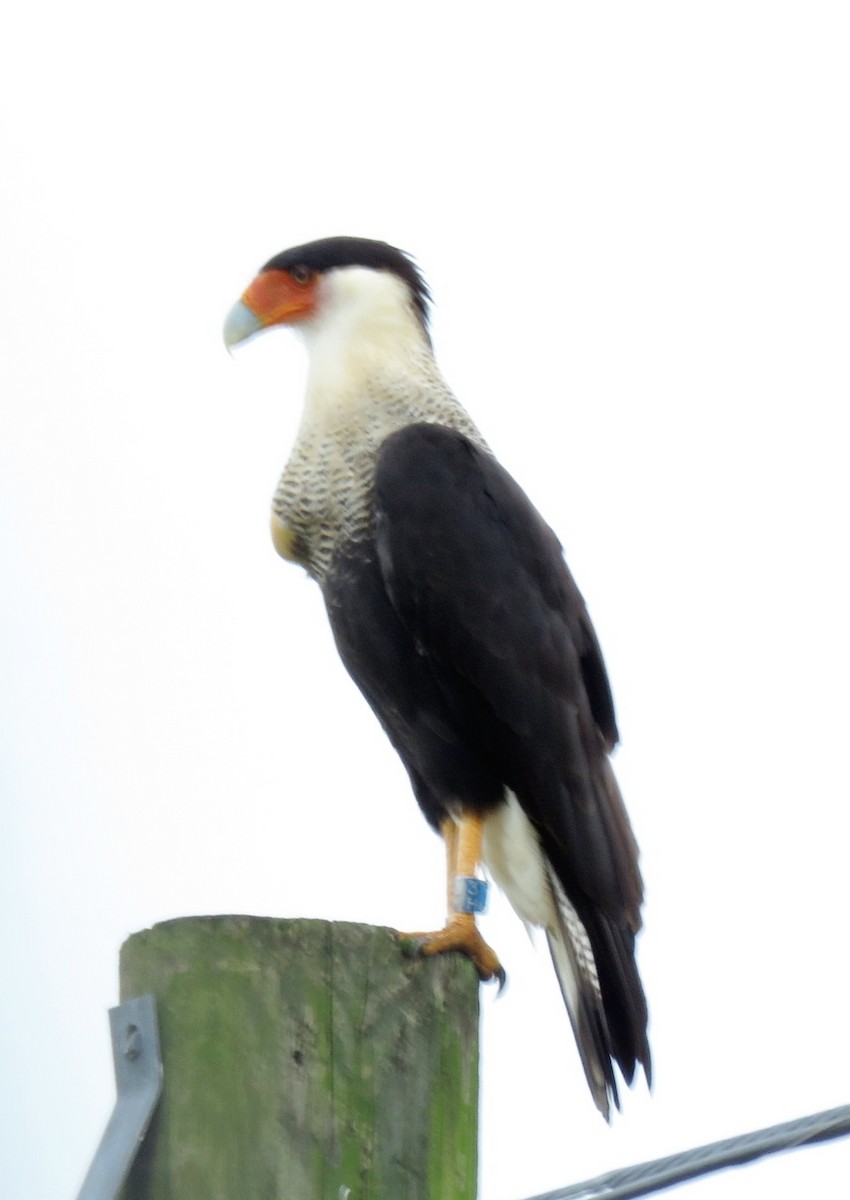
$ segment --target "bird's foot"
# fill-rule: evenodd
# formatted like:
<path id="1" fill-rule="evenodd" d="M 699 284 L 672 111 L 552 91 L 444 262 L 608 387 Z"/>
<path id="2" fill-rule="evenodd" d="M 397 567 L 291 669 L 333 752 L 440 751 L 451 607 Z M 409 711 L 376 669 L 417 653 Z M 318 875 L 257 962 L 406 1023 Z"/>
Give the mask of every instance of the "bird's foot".
<path id="1" fill-rule="evenodd" d="M 448 952 L 462 953 L 472 961 L 482 981 L 498 980 L 500 991 L 506 980 L 506 974 L 495 953 L 480 934 L 471 913 L 456 913 L 451 915 L 443 929 L 435 932 L 398 933 L 400 940 L 412 943 L 422 954 L 431 956 Z"/>

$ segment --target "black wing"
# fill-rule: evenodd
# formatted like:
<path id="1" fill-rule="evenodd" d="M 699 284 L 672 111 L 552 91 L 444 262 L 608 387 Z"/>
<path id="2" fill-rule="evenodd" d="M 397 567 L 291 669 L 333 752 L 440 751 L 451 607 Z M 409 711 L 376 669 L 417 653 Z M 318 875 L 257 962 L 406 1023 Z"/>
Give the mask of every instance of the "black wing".
<path id="1" fill-rule="evenodd" d="M 565 564 L 559 542 L 514 480 L 492 457 L 457 432 L 422 423 L 389 436 L 380 451 L 375 480 L 375 540 L 380 570 L 394 611 L 432 671 L 457 728 L 514 793 L 538 832 L 549 862 L 586 929 L 594 951 L 613 1053 L 630 1081 L 637 1060 L 649 1070 L 645 1002 L 634 962 L 634 936 L 641 924 L 642 883 L 637 864 L 637 848 L 607 756 L 618 739 L 612 697 L 599 645 L 583 600 Z"/>
<path id="2" fill-rule="evenodd" d="M 613 915 L 626 916 L 637 929 L 641 894 L 633 841 L 623 838 L 629 824 L 624 813 L 609 812 L 607 779 L 598 780 L 617 737 L 612 699 L 600 650 L 583 600 L 563 560 L 560 544 L 517 484 L 497 462 L 463 436 L 440 426 L 422 424 L 405 428 L 384 442 L 375 481 L 376 541 L 380 566 L 393 606 L 418 647 L 452 676 L 465 680 L 481 706 L 474 735 L 494 744 L 488 748 L 505 759 L 506 783 L 515 791 L 533 822 L 562 846 L 571 895 L 576 886 Z"/>

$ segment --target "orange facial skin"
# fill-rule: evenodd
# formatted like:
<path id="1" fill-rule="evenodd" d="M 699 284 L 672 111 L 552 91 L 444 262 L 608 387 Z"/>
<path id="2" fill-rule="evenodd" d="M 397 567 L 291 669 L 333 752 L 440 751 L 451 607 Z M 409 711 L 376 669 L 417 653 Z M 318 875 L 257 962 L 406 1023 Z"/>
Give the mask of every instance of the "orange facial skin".
<path id="1" fill-rule="evenodd" d="M 255 315 L 263 327 L 279 324 L 291 324 L 307 318 L 315 309 L 317 301 L 318 276 L 311 273 L 302 281 L 296 279 L 287 271 L 271 269 L 260 273 L 252 282 L 242 296 L 242 301 Z"/>

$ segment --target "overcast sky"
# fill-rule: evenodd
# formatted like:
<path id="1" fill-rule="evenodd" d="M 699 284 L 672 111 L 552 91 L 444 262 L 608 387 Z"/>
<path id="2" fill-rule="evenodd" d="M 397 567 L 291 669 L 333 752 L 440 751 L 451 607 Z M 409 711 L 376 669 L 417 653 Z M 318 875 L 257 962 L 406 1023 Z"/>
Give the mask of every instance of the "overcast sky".
<path id="1" fill-rule="evenodd" d="M 422 929 L 442 918 L 442 854 L 381 731 L 335 657 L 317 588 L 273 553 L 267 507 L 299 418 L 305 359 L 296 338 L 275 332 L 228 358 L 220 341 L 223 316 L 262 262 L 289 245 L 338 232 L 383 238 L 414 253 L 434 290 L 434 341 L 443 370 L 497 452 L 557 530 L 597 626 L 614 686 L 623 740 L 615 765 L 642 849 L 648 900 L 639 957 L 651 1006 L 656 1088 L 627 1094 L 624 1115 L 605 1128 L 588 1095 L 548 960 L 498 898 L 483 926 L 511 976 L 501 1000 L 483 992 L 481 1200 L 509 1200 L 850 1100 L 848 1011 L 847 540 L 850 19 L 844 3 L 396 4 L 31 3 L 7 15 L 0 56 L 3 181 L 0 197 L 0 555 L 0 732 L 2 937 L 0 1191 L 18 1200 L 74 1197 L 113 1104 L 107 1008 L 117 1002 L 117 948 L 130 933 L 172 916 L 229 912 L 322 917 Z M 850 1143 L 807 1150 L 686 1188 L 694 1200 L 830 1195 L 850 1174 Z"/>

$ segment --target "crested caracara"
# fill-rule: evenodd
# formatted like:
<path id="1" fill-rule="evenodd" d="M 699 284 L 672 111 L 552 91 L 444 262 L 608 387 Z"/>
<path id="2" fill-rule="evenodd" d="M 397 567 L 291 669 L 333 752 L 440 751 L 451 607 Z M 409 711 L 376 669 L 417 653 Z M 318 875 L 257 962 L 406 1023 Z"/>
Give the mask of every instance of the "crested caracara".
<path id="1" fill-rule="evenodd" d="M 500 963 L 475 926 L 479 865 L 486 867 L 526 924 L 544 928 L 593 1099 L 607 1118 L 611 1100 L 618 1104 L 615 1062 L 629 1084 L 639 1063 L 650 1078 L 646 1003 L 635 961 L 635 938 L 641 924 L 642 887 L 637 848 L 609 760 L 618 736 L 612 697 L 600 648 L 582 597 L 565 564 L 558 540 L 510 475 L 500 465 L 436 367 L 428 331 L 428 290 L 412 259 L 386 243 L 338 236 L 289 249 L 267 262 L 226 319 L 225 336 L 229 346 L 273 325 L 292 325 L 302 336 L 310 356 L 306 400 L 297 440 L 273 498 L 272 537 L 279 555 L 304 567 L 320 586 L 340 656 L 402 759 L 424 816 L 447 843 L 450 912 L 444 930 L 419 936 L 425 954 L 459 949 L 473 960 L 482 978 L 504 978 Z"/>

